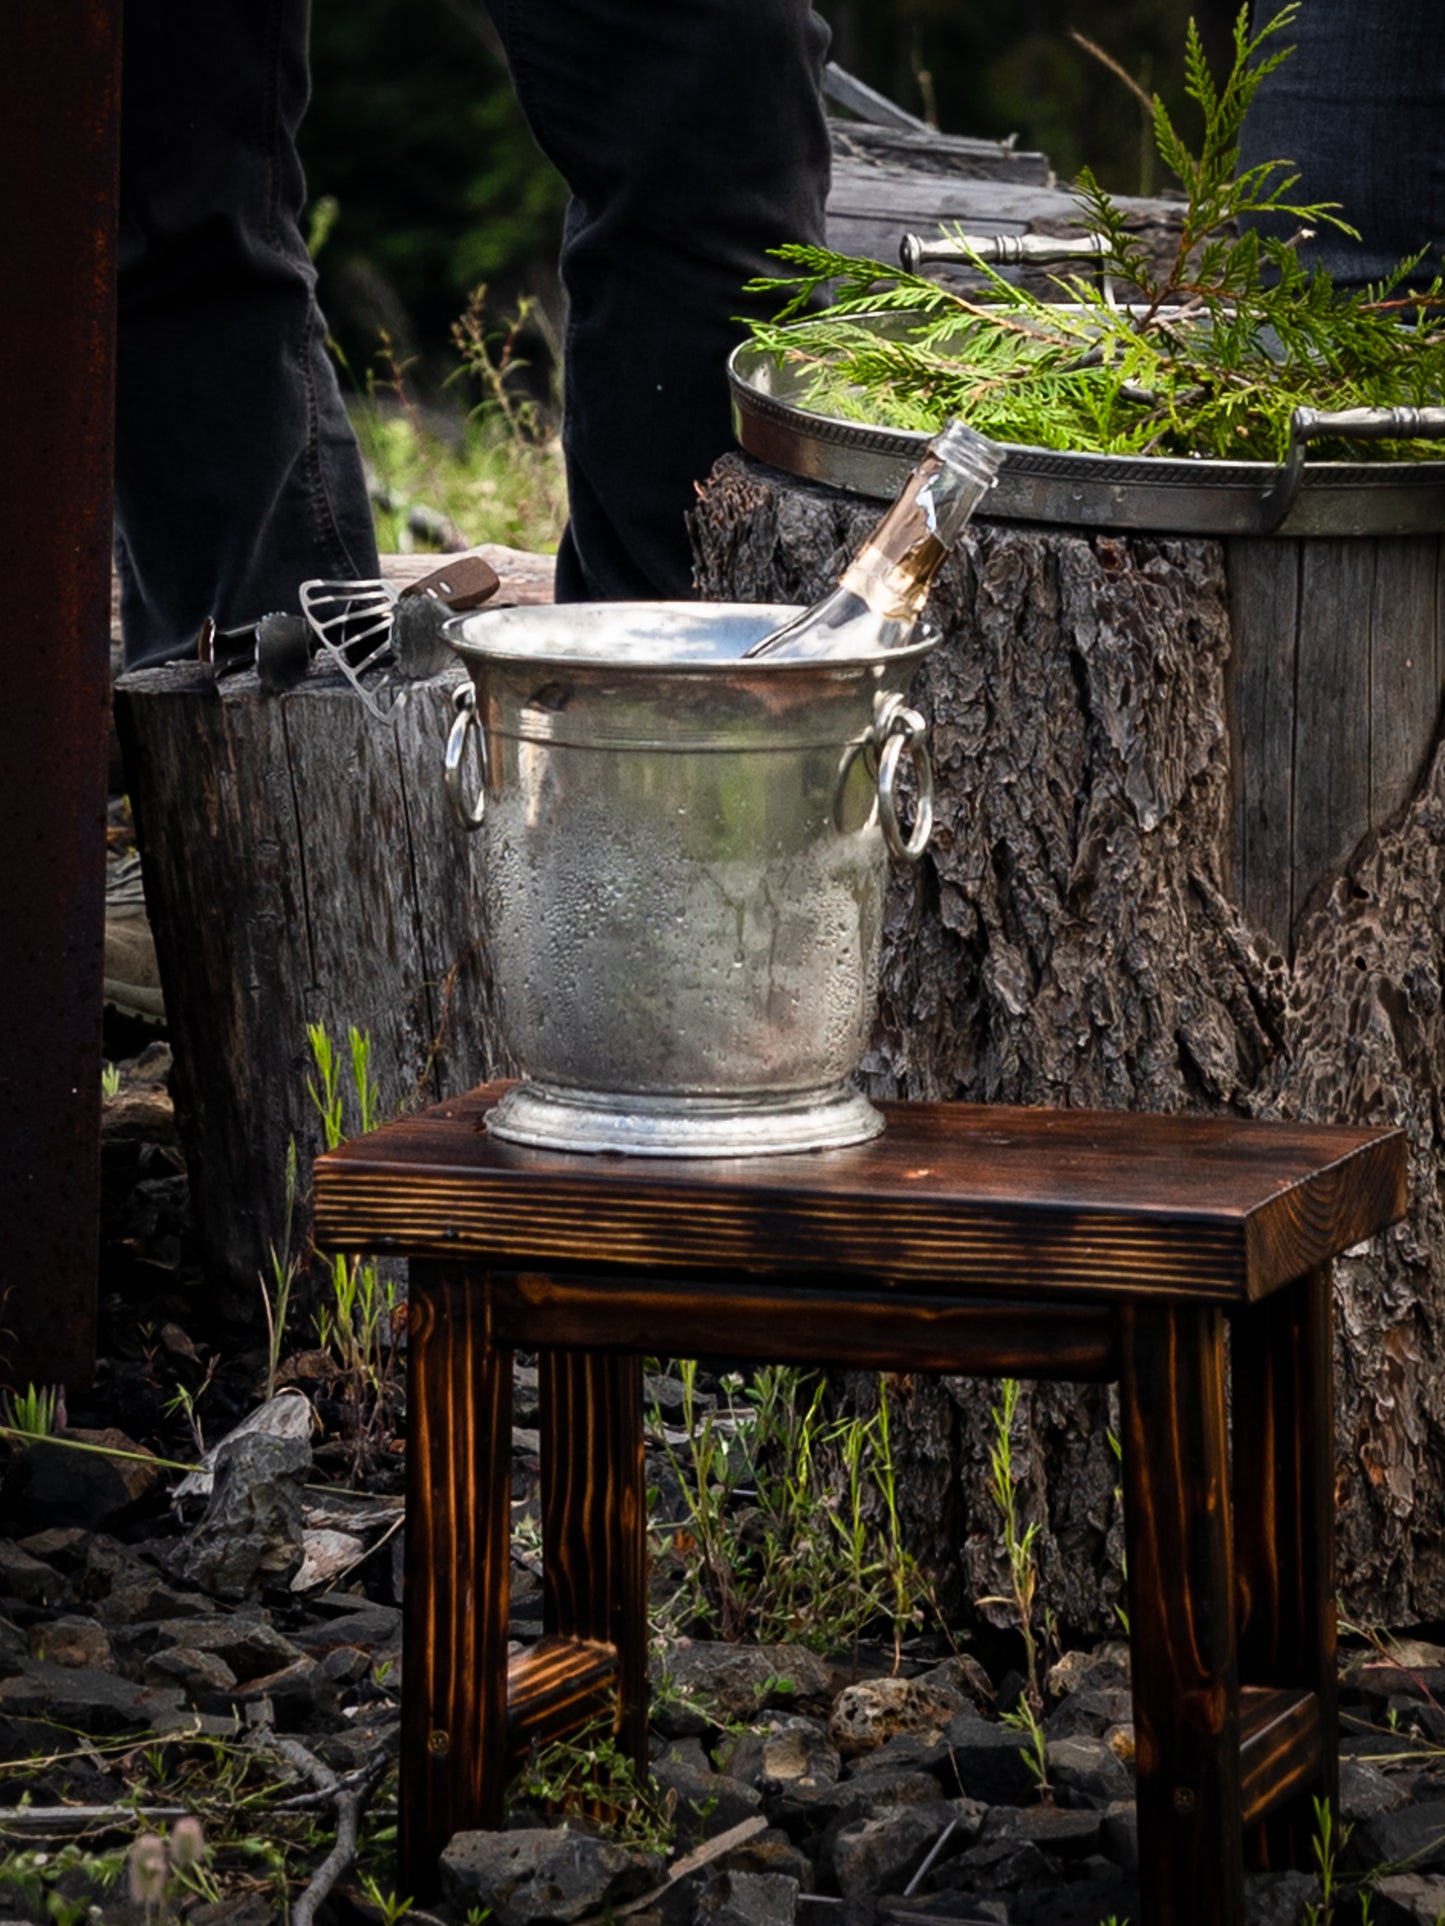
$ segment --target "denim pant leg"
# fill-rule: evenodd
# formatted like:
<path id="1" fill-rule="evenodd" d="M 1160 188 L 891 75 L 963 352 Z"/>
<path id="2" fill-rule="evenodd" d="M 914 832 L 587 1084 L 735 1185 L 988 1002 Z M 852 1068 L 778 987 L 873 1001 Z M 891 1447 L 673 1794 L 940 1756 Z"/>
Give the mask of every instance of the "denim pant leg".
<path id="1" fill-rule="evenodd" d="M 127 665 L 136 666 L 188 652 L 205 615 L 236 625 L 271 610 L 298 608 L 297 587 L 307 576 L 374 576 L 378 562 L 363 471 L 338 390 L 299 221 L 305 190 L 294 138 L 308 98 L 308 0 L 135 0 L 125 9 L 117 394 L 116 520 Z"/>
<path id="2" fill-rule="evenodd" d="M 693 585 L 684 517 L 714 459 L 733 443 L 724 363 L 743 332 L 735 317 L 776 311 L 778 300 L 743 295 L 750 277 L 778 269 L 766 251 L 786 240 L 822 241 L 830 150 L 819 91 L 828 32 L 807 0 L 487 0 L 506 47 L 518 97 L 536 138 L 572 190 L 560 264 L 568 297 L 563 434 L 571 516 L 558 561 L 559 600 L 687 597 Z"/>
<path id="3" fill-rule="evenodd" d="M 1243 131 L 1240 164 L 1247 168 L 1276 158 L 1290 161 L 1301 177 L 1291 197 L 1304 202 L 1338 201 L 1342 217 L 1360 232 L 1357 243 L 1321 225 L 1302 257 L 1323 264 L 1343 288 L 1379 281 L 1405 257 L 1429 246 L 1428 273 L 1438 272 L 1445 235 L 1445 9 L 1440 0 L 1308 0 L 1295 23 L 1277 37 L 1296 51 L 1261 83 Z M 1275 0 L 1255 0 L 1256 28 L 1276 10 Z M 1269 221 L 1268 229 L 1287 238 L 1298 223 Z"/>

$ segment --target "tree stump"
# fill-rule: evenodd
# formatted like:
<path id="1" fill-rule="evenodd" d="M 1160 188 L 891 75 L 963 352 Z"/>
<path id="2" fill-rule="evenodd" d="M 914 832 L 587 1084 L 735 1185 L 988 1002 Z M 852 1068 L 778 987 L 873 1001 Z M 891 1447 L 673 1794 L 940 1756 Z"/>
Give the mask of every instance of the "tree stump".
<path id="1" fill-rule="evenodd" d="M 1410 1218 L 1335 1267 L 1339 1573 L 1348 1610 L 1377 1622 L 1412 1623 L 1445 1613 L 1445 1550 L 1436 1523 L 1445 1485 L 1440 1383 L 1445 1364 L 1445 1219 L 1440 1178 L 1445 959 L 1445 763 L 1434 742 L 1440 683 L 1434 589 L 1393 626 L 1383 573 L 1353 662 L 1346 628 L 1296 692 L 1289 858 L 1247 859 L 1279 739 L 1283 614 L 1272 624 L 1259 562 L 1217 541 L 978 522 L 943 572 L 931 605 L 946 638 L 921 671 L 914 697 L 931 719 L 936 829 L 923 864 L 894 874 L 887 915 L 881 1012 L 863 1078 L 874 1095 L 1153 1110 L 1199 1109 L 1407 1126 L 1414 1153 Z M 1096 1389 L 1041 1386 L 1020 1403 L 1015 1464 L 1041 1531 L 1042 1601 L 1073 1627 L 1104 1629 L 1121 1599 L 1119 1505 L 1106 1396 Z M 711 599 L 809 602 L 829 584 L 880 508 L 730 456 L 717 465 L 692 518 L 699 587 Z M 913 1548 L 940 1572 L 948 1605 L 1007 1590 L 987 1477 L 990 1391 L 961 1381 L 918 1380 L 894 1385 L 900 1500 Z M 1407 621 L 1428 640 L 1429 701 L 1408 677 L 1391 718 L 1347 699 L 1375 662 L 1418 655 Z M 1314 556 L 1272 558 L 1280 583 L 1329 564 L 1328 544 L 1294 544 Z M 1389 768 L 1374 788 L 1329 773 L 1331 736 L 1340 769 Z M 1413 549 L 1401 565 L 1418 585 L 1429 560 Z M 1368 579 L 1392 566 L 1389 544 L 1377 544 Z M 1320 794 L 1364 796 L 1330 816 Z M 1289 634 L 1309 644 L 1292 603 Z"/>
<path id="2" fill-rule="evenodd" d="M 305 1236 L 304 1193 L 321 1132 L 307 1024 L 322 1024 L 344 1059 L 343 1090 L 351 1090 L 346 1038 L 351 1027 L 368 1034 L 383 1118 L 397 1108 L 458 1093 L 506 1066 L 493 1019 L 487 949 L 479 919 L 481 852 L 449 822 L 440 770 L 458 672 L 410 684 L 404 701 L 385 724 L 372 719 L 338 671 L 318 668 L 283 696 L 264 696 L 253 673 L 218 682 L 197 663 L 134 672 L 117 685 L 117 715 L 140 842 L 175 1059 L 172 1087 L 209 1282 L 234 1318 L 256 1317 L 259 1277 L 267 1279 L 293 1217 L 296 1241 Z M 292 1212 L 287 1199 L 288 1144 L 295 1141 L 302 1208 Z M 347 1128 L 358 1126 L 355 1102 L 348 1099 Z"/>

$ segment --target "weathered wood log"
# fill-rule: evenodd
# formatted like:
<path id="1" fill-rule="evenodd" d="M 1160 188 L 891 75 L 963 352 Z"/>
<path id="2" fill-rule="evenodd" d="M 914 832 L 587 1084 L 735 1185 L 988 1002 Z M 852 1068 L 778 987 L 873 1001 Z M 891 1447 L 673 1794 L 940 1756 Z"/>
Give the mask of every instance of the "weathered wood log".
<path id="1" fill-rule="evenodd" d="M 351 1026 L 371 1037 L 371 1071 L 384 1112 L 460 1091 L 507 1065 L 493 1019 L 488 958 L 480 919 L 480 840 L 455 831 L 445 804 L 440 767 L 458 672 L 412 683 L 390 722 L 372 720 L 338 672 L 318 666 L 284 696 L 264 696 L 253 673 L 215 681 L 198 663 L 132 673 L 116 682 L 115 713 L 144 860 L 148 912 L 154 930 L 175 1062 L 171 1085 L 209 1282 L 238 1319 L 258 1314 L 258 1276 L 271 1277 L 271 1253 L 305 1228 L 287 1201 L 287 1145 L 294 1140 L 302 1195 L 320 1136 L 307 1024 L 322 1024 L 343 1054 Z M 553 559 L 491 544 L 475 550 L 502 578 L 495 605 L 552 601 Z M 384 556 L 383 574 L 400 589 L 436 569 L 435 555 Z"/>
<path id="2" fill-rule="evenodd" d="M 1445 756 L 1433 751 L 1441 678 L 1433 542 L 1315 543 L 1247 544 L 979 523 L 938 584 L 932 609 L 946 630 L 914 693 L 931 718 L 937 830 L 917 872 L 895 874 L 888 908 L 882 1007 L 864 1078 L 872 1094 L 1159 1110 L 1225 1110 L 1357 1123 L 1403 1122 L 1413 1145 L 1411 1217 L 1335 1267 L 1339 1577 L 1350 1610 L 1400 1624 L 1445 1612 L 1445 1551 L 1435 1522 L 1445 1489 L 1438 1416 L 1445 1363 L 1445 1219 L 1438 1084 L 1445 1057 Z M 1016 1466 L 1042 1531 L 1043 1596 L 1067 1624 L 1104 1626 L 1118 1594 L 1119 1505 L 1108 1401 L 1100 1390 L 1041 1384 L 1022 1405 Z M 693 519 L 702 593 L 723 599 L 808 601 L 824 589 L 879 509 L 730 456 L 717 466 Z M 916 1550 L 941 1567 L 952 1604 L 1000 1591 L 998 1525 L 987 1496 L 988 1386 L 916 1380 L 898 1385 L 899 1492 Z M 1302 615 L 1298 597 L 1311 578 L 1332 579 Z M 1281 820 L 1276 803 L 1282 764 L 1293 799 Z"/>
<path id="3" fill-rule="evenodd" d="M 287 1143 L 296 1142 L 302 1191 L 320 1138 L 320 1119 L 307 1087 L 316 1081 L 305 1026 L 321 1023 L 343 1055 L 352 1025 L 372 1039 L 371 1071 L 386 1109 L 464 1089 L 503 1060 L 492 1017 L 487 952 L 478 920 L 480 851 L 449 825 L 440 782 L 454 677 L 415 683 L 389 723 L 372 720 L 338 672 L 317 672 L 283 697 L 262 696 L 251 674 L 217 683 L 198 664 L 136 672 L 117 686 L 117 708 L 174 1048 L 173 1095 L 210 1282 L 233 1316 L 255 1315 L 258 1285 L 286 1234 Z"/>

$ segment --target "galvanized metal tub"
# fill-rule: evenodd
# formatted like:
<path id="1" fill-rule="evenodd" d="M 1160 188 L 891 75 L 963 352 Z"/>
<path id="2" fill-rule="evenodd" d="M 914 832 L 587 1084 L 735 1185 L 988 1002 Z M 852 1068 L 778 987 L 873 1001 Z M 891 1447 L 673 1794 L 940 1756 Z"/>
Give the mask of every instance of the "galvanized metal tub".
<path id="1" fill-rule="evenodd" d="M 824 662 L 739 661 L 744 649 L 797 611 L 756 605 L 608 604 L 481 611 L 448 624 L 447 636 L 469 669 L 447 751 L 447 780 L 458 821 L 486 832 L 485 907 L 502 1034 L 525 1076 L 488 1118 L 493 1135 L 546 1148 L 669 1156 L 739 1156 L 836 1146 L 876 1135 L 883 1121 L 851 1083 L 873 1025 L 888 853 L 916 858 L 928 838 L 930 791 L 922 722 L 903 697 L 931 637 L 888 657 Z M 919 803 L 910 835 L 899 826 L 895 786 L 903 766 L 914 767 Z M 474 802 L 465 770 L 475 736 L 482 772 Z"/>

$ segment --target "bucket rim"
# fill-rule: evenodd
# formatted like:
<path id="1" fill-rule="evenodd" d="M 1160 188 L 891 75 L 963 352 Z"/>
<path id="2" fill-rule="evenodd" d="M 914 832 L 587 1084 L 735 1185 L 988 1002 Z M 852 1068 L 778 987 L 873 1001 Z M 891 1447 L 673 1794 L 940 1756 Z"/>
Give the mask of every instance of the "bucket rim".
<path id="1" fill-rule="evenodd" d="M 919 661 L 937 645 L 939 633 L 924 625 L 906 647 L 817 658 L 757 657 L 744 660 L 740 651 L 798 614 L 807 605 L 656 600 L 522 605 L 477 610 L 451 618 L 442 625 L 442 637 L 464 662 L 565 669 L 571 672 L 660 674 L 720 678 L 793 676 L 878 669 L 880 665 Z M 679 651 L 680 643 L 696 643 L 725 622 L 737 626 L 737 652 L 718 655 Z M 627 630 L 628 616 L 672 626 L 672 635 L 649 635 Z M 578 647 L 578 626 L 597 630 L 594 647 Z M 539 645 L 549 627 L 559 631 L 555 642 Z"/>

